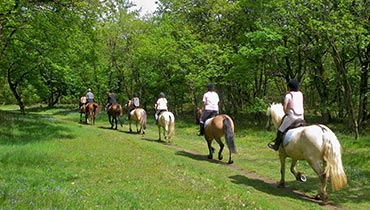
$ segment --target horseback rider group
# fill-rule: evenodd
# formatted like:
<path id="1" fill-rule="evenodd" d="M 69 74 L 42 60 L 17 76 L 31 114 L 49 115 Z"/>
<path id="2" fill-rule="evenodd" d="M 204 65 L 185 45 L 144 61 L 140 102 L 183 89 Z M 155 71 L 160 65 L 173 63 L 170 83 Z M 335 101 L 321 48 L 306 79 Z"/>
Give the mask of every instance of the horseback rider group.
<path id="1" fill-rule="evenodd" d="M 299 82 L 295 79 L 291 79 L 287 84 L 288 89 L 288 93 L 285 95 L 283 107 L 286 114 L 277 132 L 277 136 L 275 140 L 274 139 L 275 144 L 269 143 L 268 147 L 277 151 L 281 142 L 282 142 L 282 137 L 284 133 L 292 124 L 298 120 L 304 121 L 303 95 L 299 88 Z M 205 123 L 208 119 L 214 117 L 219 114 L 219 95 L 215 92 L 213 83 L 209 83 L 207 86 L 207 92 L 203 96 L 203 104 L 202 113 L 199 119 L 200 126 L 198 135 L 203 137 Z M 161 92 L 157 101 L 156 102 L 154 107 L 156 111 L 155 116 L 156 123 L 160 114 L 160 113 L 164 111 L 168 111 L 167 100 L 164 93 Z M 137 93 L 134 93 L 131 100 L 132 106 L 128 111 L 128 119 L 130 119 L 130 115 L 131 111 L 135 109 L 140 107 L 140 101 Z M 108 94 L 107 103 L 104 110 L 108 111 L 111 105 L 117 103 L 117 100 L 113 90 L 110 90 Z M 94 95 L 92 92 L 90 87 L 86 94 L 86 99 L 85 106 L 89 103 L 94 101 Z M 79 105 L 84 105 L 81 101 Z"/>

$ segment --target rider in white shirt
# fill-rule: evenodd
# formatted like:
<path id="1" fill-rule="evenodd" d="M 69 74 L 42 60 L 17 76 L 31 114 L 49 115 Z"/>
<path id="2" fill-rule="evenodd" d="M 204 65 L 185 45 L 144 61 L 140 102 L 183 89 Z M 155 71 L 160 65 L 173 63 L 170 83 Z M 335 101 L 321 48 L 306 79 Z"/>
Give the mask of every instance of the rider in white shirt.
<path id="1" fill-rule="evenodd" d="M 211 83 L 207 85 L 207 87 L 208 91 L 203 95 L 203 104 L 204 110 L 200 118 L 200 130 L 198 135 L 201 136 L 205 135 L 204 134 L 204 124 L 206 120 L 219 114 L 219 108 L 218 104 L 219 102 L 219 98 L 218 94 L 214 91 L 214 87 Z"/>
<path id="2" fill-rule="evenodd" d="M 299 91 L 299 82 L 295 79 L 291 79 L 287 84 L 289 91 L 285 96 L 284 101 L 283 107 L 286 114 L 278 130 L 276 139 L 274 140 L 275 144 L 268 143 L 268 147 L 275 150 L 276 152 L 279 148 L 279 146 L 282 141 L 282 136 L 286 129 L 290 126 L 297 120 L 304 120 L 304 99 L 303 95 L 301 91 Z"/>
<path id="3" fill-rule="evenodd" d="M 155 106 L 156 111 L 155 115 L 156 123 L 157 121 L 159 116 L 162 111 L 166 111 L 168 110 L 167 103 L 168 103 L 166 97 L 165 99 L 165 95 L 162 91 L 159 95 L 159 98 L 156 103 Z"/>

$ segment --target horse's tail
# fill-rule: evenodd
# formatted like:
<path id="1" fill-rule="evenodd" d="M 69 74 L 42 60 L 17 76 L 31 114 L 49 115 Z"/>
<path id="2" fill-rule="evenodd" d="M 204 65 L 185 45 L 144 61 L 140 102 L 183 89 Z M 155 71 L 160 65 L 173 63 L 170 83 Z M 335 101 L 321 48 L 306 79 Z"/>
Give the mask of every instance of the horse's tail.
<path id="1" fill-rule="evenodd" d="M 341 146 L 336 136 L 330 129 L 326 127 L 322 127 L 323 131 L 324 149 L 324 160 L 326 161 L 325 174 L 329 173 L 331 177 L 332 187 L 333 190 L 337 190 L 341 189 L 347 185 L 347 178 L 342 164 L 341 153 Z"/>
<path id="2" fill-rule="evenodd" d="M 94 112 L 94 117 L 97 117 L 99 113 L 99 105 L 96 103 L 94 103 L 93 106 L 95 111 Z"/>
<path id="3" fill-rule="evenodd" d="M 143 123 L 141 123 L 144 130 L 146 129 L 147 119 L 147 115 L 145 110 L 144 109 L 142 110 L 143 114 L 142 121 L 141 122 Z"/>
<path id="4" fill-rule="evenodd" d="M 236 153 L 236 148 L 234 140 L 234 133 L 232 129 L 231 120 L 227 117 L 225 117 L 223 121 L 224 127 L 225 138 L 229 149 L 231 153 Z"/>
<path id="5" fill-rule="evenodd" d="M 116 109 L 117 115 L 120 122 L 121 126 L 123 126 L 124 120 L 123 122 L 122 113 L 122 108 L 120 104 L 117 104 Z"/>
<path id="6" fill-rule="evenodd" d="M 175 119 L 173 114 L 171 114 L 173 113 L 169 114 L 169 135 L 168 135 L 170 139 L 174 134 L 175 124 Z"/>

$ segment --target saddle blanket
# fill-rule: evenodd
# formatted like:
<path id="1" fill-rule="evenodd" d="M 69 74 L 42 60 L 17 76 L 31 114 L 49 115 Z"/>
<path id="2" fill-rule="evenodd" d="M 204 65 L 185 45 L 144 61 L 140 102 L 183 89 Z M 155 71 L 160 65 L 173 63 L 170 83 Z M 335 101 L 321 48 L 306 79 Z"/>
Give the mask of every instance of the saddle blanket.
<path id="1" fill-rule="evenodd" d="M 298 132 L 301 132 L 304 127 L 299 127 L 297 128 L 291 129 L 287 131 L 284 137 L 283 141 L 283 145 L 285 146 L 289 143 L 292 138 L 293 135 Z"/>
<path id="2" fill-rule="evenodd" d="M 214 117 L 207 119 L 204 124 L 204 127 L 208 127 L 207 126 L 211 121 Z"/>

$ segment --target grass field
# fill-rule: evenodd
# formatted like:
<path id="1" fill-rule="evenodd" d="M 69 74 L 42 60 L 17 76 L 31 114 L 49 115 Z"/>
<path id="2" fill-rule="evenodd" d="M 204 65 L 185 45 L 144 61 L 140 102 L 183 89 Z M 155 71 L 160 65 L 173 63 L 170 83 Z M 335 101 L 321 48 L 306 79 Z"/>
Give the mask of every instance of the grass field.
<path id="1" fill-rule="evenodd" d="M 244 122 L 236 122 L 236 143 L 238 154 L 233 155 L 234 163 L 231 168 L 226 162 L 228 150 L 224 151 L 224 161 L 211 161 L 207 159 L 207 147 L 204 139 L 195 135 L 198 127 L 193 124 L 191 119 L 177 117 L 175 138 L 172 144 L 157 141 L 158 137 L 157 129 L 150 115 L 147 132 L 144 136 L 128 132 L 128 123 L 116 130 L 111 130 L 104 112 L 100 114 L 94 126 L 79 123 L 79 113 L 71 107 L 62 107 L 55 109 L 38 108 L 28 109 L 28 115 L 20 115 L 15 106 L 1 106 L 0 111 L 0 209 L 7 209 L 325 209 L 337 205 L 337 209 L 370 209 L 370 162 L 370 137 L 364 137 L 356 143 L 352 137 L 336 132 L 343 147 L 343 161 L 349 184 L 347 188 L 332 193 L 330 184 L 328 189 L 331 206 L 326 207 L 305 199 L 290 191 L 295 190 L 310 196 L 316 194 L 319 189 L 319 180 L 306 162 L 299 162 L 297 167 L 307 175 L 308 179 L 306 183 L 296 182 L 287 167 L 287 189 L 276 188 L 275 183 L 280 179 L 278 155 L 266 147 L 268 140 L 274 138 L 274 133 L 265 131 L 262 126 L 250 126 Z"/>

